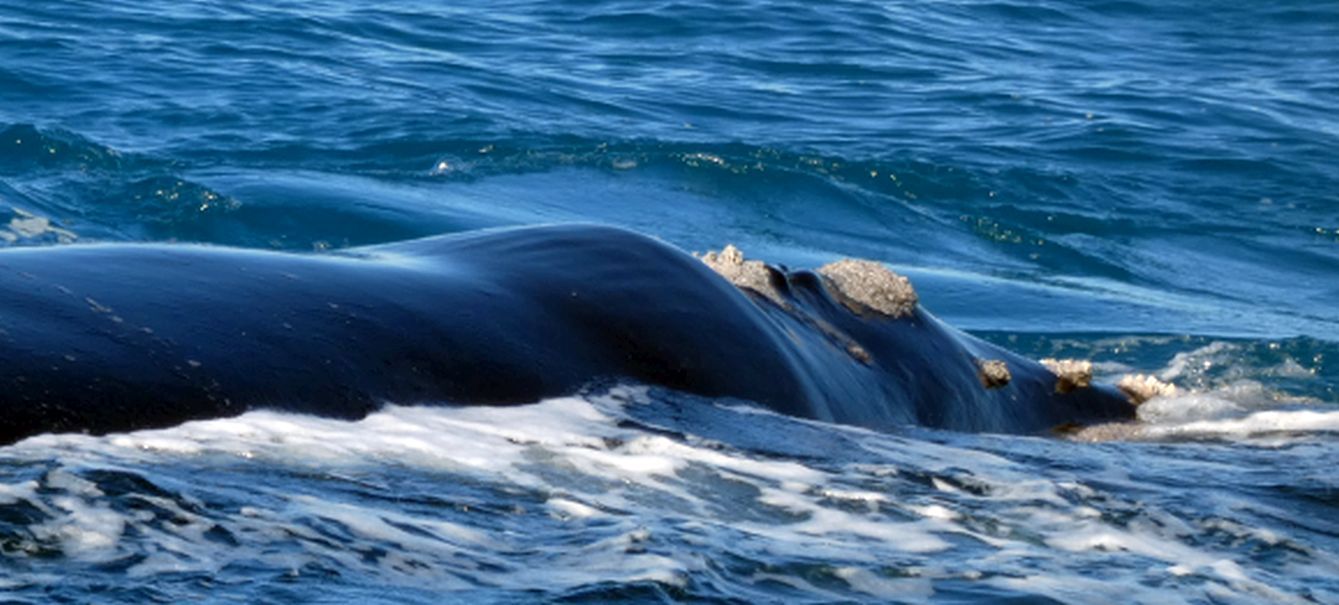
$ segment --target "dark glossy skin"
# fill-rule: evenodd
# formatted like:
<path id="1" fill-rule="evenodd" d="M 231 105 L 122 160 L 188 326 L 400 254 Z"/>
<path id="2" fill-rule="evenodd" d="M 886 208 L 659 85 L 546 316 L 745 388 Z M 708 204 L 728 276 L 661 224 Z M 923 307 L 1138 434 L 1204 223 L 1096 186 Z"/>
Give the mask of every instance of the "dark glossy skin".
<path id="1" fill-rule="evenodd" d="M 1015 380 L 1006 390 L 987 391 L 978 384 L 968 353 L 1008 354 L 956 332 L 921 311 L 911 319 L 857 317 L 829 299 L 813 273 L 785 275 L 793 306 L 788 310 L 734 288 L 694 258 L 655 239 L 608 227 L 578 225 L 488 231 L 361 249 L 338 255 L 303 255 L 187 245 L 93 245 L 0 250 L 0 444 L 51 431 L 104 433 L 152 428 L 266 408 L 359 419 L 385 403 L 512 404 L 572 393 L 597 380 L 632 380 L 706 395 L 744 398 L 788 414 L 880 428 L 910 423 L 974 430 L 1037 432 L 1067 422 L 1130 417 L 1133 409 L 1111 390 L 1086 389 L 1064 396 L 1053 393 L 1054 376 L 1033 362 L 1009 357 Z M 851 358 L 841 339 L 856 338 L 873 356 L 864 362 Z"/>

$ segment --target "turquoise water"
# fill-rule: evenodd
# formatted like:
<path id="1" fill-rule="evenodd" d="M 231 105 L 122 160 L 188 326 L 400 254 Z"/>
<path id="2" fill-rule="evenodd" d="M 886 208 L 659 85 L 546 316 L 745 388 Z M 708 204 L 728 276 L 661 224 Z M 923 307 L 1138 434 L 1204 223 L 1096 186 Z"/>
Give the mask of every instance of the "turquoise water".
<path id="1" fill-rule="evenodd" d="M 882 260 L 912 277 L 925 305 L 944 320 L 1029 355 L 1094 358 L 1100 374 L 1155 373 L 1183 389 L 1137 441 L 1100 444 L 917 431 L 888 435 L 795 421 L 678 394 L 635 389 L 503 410 L 390 409 L 359 424 L 260 414 L 126 437 L 44 437 L 0 450 L 0 592 L 21 601 L 233 599 L 262 602 L 608 600 L 1062 602 L 1339 602 L 1336 477 L 1339 383 L 1339 6 L 1332 2 L 788 2 L 507 2 L 432 6 L 427 3 L 277 2 L 242 7 L 208 2 L 0 3 L 0 245 L 40 246 L 99 241 L 180 241 L 316 252 L 500 225 L 584 221 L 628 226 L 696 251 L 734 243 L 751 256 L 802 268 L 848 255 Z"/>

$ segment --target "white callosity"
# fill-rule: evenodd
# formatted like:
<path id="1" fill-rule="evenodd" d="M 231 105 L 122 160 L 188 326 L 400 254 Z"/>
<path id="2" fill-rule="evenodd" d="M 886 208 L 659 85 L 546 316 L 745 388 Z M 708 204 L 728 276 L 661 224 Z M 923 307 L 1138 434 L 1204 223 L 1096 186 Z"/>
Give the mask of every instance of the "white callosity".
<path id="1" fill-rule="evenodd" d="M 1067 393 L 1076 388 L 1085 388 L 1091 385 L 1093 374 L 1092 362 L 1088 360 L 1047 358 L 1040 360 L 1040 363 L 1057 376 L 1056 391 L 1062 393 Z"/>
<path id="2" fill-rule="evenodd" d="M 1128 396 L 1136 406 L 1155 398 L 1162 397 L 1171 397 L 1177 395 L 1177 386 L 1160 380 L 1154 376 L 1142 374 L 1127 374 L 1118 381 L 1117 387 Z"/>
<path id="3" fill-rule="evenodd" d="M 727 245 L 719 252 L 710 251 L 697 257 L 709 267 L 737 287 L 754 292 L 784 307 L 786 304 L 782 295 L 772 283 L 772 273 L 763 262 L 755 260 L 746 260 L 741 250 L 733 245 Z"/>
<path id="4" fill-rule="evenodd" d="M 856 312 L 871 310 L 890 317 L 897 318 L 911 315 L 918 303 L 918 297 L 909 279 L 890 270 L 881 263 L 867 260 L 845 259 L 822 266 L 818 271 L 825 279 L 830 292 L 847 307 Z"/>
<path id="5" fill-rule="evenodd" d="M 875 261 L 851 259 L 844 259 L 821 267 L 817 272 L 825 278 L 824 284 L 830 293 L 855 313 L 863 313 L 871 311 L 890 317 L 898 318 L 910 315 L 918 304 L 918 296 L 909 280 Z M 773 284 L 773 271 L 765 263 L 755 260 L 747 260 L 741 250 L 733 245 L 727 245 L 720 252 L 710 251 L 698 256 L 706 265 L 737 287 L 756 293 L 782 306 L 787 306 L 782 294 Z"/>
<path id="6" fill-rule="evenodd" d="M 978 376 L 985 387 L 989 389 L 1001 388 L 1007 385 L 1011 380 L 1011 375 L 1007 363 L 1001 360 L 995 360 L 977 359 L 976 364 L 978 368 Z"/>

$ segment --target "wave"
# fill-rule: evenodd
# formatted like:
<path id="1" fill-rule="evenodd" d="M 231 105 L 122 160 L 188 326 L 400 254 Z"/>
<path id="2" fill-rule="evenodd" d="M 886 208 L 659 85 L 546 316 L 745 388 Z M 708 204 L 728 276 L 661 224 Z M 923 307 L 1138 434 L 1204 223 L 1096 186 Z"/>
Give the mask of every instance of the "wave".
<path id="1" fill-rule="evenodd" d="M 0 204 L 6 205 L 12 216 L 7 234 L 0 236 L 6 245 L 35 245 L 73 242 L 79 239 L 98 241 L 211 241 L 210 225 L 216 216 L 230 213 L 241 205 L 240 201 L 181 177 L 176 163 L 141 154 L 123 152 L 59 128 L 38 128 L 24 123 L 0 128 L 0 180 Z"/>
<path id="2" fill-rule="evenodd" d="M 1179 387 L 1174 395 L 1155 398 L 1139 406 L 1138 422 L 1122 426 L 1106 425 L 1079 432 L 1079 440 L 1103 440 L 1114 439 L 1167 441 L 1276 439 L 1282 442 L 1312 439 L 1334 434 L 1339 427 L 1334 369 L 1326 361 L 1336 353 L 1333 343 L 1306 338 L 1271 341 L 1233 341 L 1188 337 L 1144 337 L 1098 341 L 1090 345 L 1095 351 L 1115 346 L 1124 349 L 1123 356 L 1137 355 L 1138 349 L 1161 350 L 1166 365 L 1149 373 Z M 1127 364 L 1098 361 L 1099 376 L 1135 371 Z"/>
<path id="3" fill-rule="evenodd" d="M 1043 440 L 936 434 L 889 434 L 846 428 L 634 387 L 616 387 L 605 395 L 555 399 L 515 408 L 388 408 L 357 423 L 261 412 L 112 437 L 42 436 L 0 451 L 0 545 L 29 556 L 14 561 L 4 589 L 25 593 L 45 584 L 55 569 L 87 571 L 46 591 L 81 590 L 109 572 L 120 578 L 111 594 L 209 578 L 225 583 L 290 574 L 321 577 L 326 593 L 350 596 L 391 587 L 407 600 L 429 602 L 441 593 L 498 595 L 524 584 L 527 598 L 662 596 L 693 600 L 774 597 L 834 600 L 1045 597 L 1066 601 L 1099 594 L 1115 599 L 1110 582 L 1118 580 L 1127 599 L 1158 601 L 1211 591 L 1232 598 L 1287 600 L 1316 586 L 1329 555 L 1301 545 L 1317 538 L 1322 517 L 1283 518 L 1326 510 L 1304 498 L 1274 499 L 1207 509 L 1186 500 L 1239 503 L 1260 478 L 1237 469 L 1263 462 L 1256 450 L 1202 452 L 1231 462 L 1199 468 L 1198 483 L 1185 484 L 1185 452 L 1132 444 L 1085 445 Z M 1287 458 L 1290 473 L 1273 481 L 1296 481 L 1318 466 L 1305 452 L 1271 449 L 1268 456 Z M 1107 583 L 1089 582 L 1092 566 L 1102 566 Z M 1174 495 L 1152 488 L 1165 483 L 1177 485 Z M 1317 490 L 1334 483 L 1317 474 Z"/>
<path id="4" fill-rule="evenodd" d="M 917 157 L 842 157 L 745 144 L 518 135 L 510 139 L 395 139 L 340 150 L 290 144 L 173 160 L 115 150 L 70 133 L 21 125 L 6 129 L 59 149 L 48 166 L 37 153 L 11 162 L 0 201 L 87 241 L 186 241 L 289 250 L 331 249 L 505 225 L 594 220 L 654 233 L 688 249 L 703 250 L 731 240 L 783 262 L 822 263 L 837 255 L 877 258 L 907 270 L 928 269 L 937 281 L 957 273 L 989 278 L 1105 302 L 1077 305 L 1093 317 L 1092 330 L 1135 330 L 1153 323 L 1219 334 L 1305 335 L 1339 339 L 1339 325 L 1326 309 L 1326 279 L 1339 248 L 1265 239 L 1246 245 L 1201 237 L 1202 231 L 1242 229 L 1177 212 L 1157 213 L 1144 206 L 1110 213 L 1080 199 L 1106 197 L 1106 184 L 1081 182 L 1066 170 L 1013 167 L 1003 170 Z M 70 241 L 59 237 L 26 238 L 15 232 L 10 245 Z M 1026 304 L 1048 306 L 1043 296 Z M 953 278 L 954 288 L 971 285 Z"/>
<path id="5" fill-rule="evenodd" d="M 0 176 L 15 176 L 69 171 L 86 173 L 91 172 L 111 172 L 132 171 L 154 164 L 142 156 L 124 154 L 110 147 L 93 142 L 78 134 L 58 128 L 48 128 L 42 129 L 30 124 L 11 124 L 0 127 Z"/>

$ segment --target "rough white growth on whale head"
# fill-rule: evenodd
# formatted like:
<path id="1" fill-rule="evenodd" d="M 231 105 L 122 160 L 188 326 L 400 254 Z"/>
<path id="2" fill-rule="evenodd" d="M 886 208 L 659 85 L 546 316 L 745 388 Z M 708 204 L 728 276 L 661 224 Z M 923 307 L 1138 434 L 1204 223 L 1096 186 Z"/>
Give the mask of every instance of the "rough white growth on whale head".
<path id="1" fill-rule="evenodd" d="M 1010 382 L 1011 376 L 1007 363 L 1002 360 L 995 360 L 977 359 L 976 363 L 978 370 L 978 376 L 984 386 L 988 389 L 1002 388 Z"/>
<path id="2" fill-rule="evenodd" d="M 770 270 L 763 262 L 755 260 L 746 260 L 741 250 L 733 245 L 727 245 L 719 252 L 710 251 L 697 257 L 714 271 L 722 276 L 737 287 L 755 292 L 783 307 L 787 306 L 781 293 L 773 286 Z"/>
<path id="3" fill-rule="evenodd" d="M 1088 360 L 1047 358 L 1040 360 L 1040 363 L 1057 376 L 1056 391 L 1060 393 L 1067 393 L 1076 388 L 1084 388 L 1090 386 L 1093 376 L 1093 369 L 1092 362 Z"/>
<path id="4" fill-rule="evenodd" d="M 909 279 L 892 271 L 880 263 L 868 260 L 844 259 L 822 266 L 817 272 L 826 278 L 825 285 L 844 305 L 857 313 L 870 309 L 889 317 L 898 318 L 911 315 L 918 303 L 918 297 Z"/>
<path id="5" fill-rule="evenodd" d="M 1164 382 L 1153 376 L 1142 374 L 1127 374 L 1120 379 L 1116 386 L 1130 398 L 1131 402 L 1137 405 L 1158 397 L 1171 397 L 1177 395 L 1177 387 L 1173 384 Z"/>

